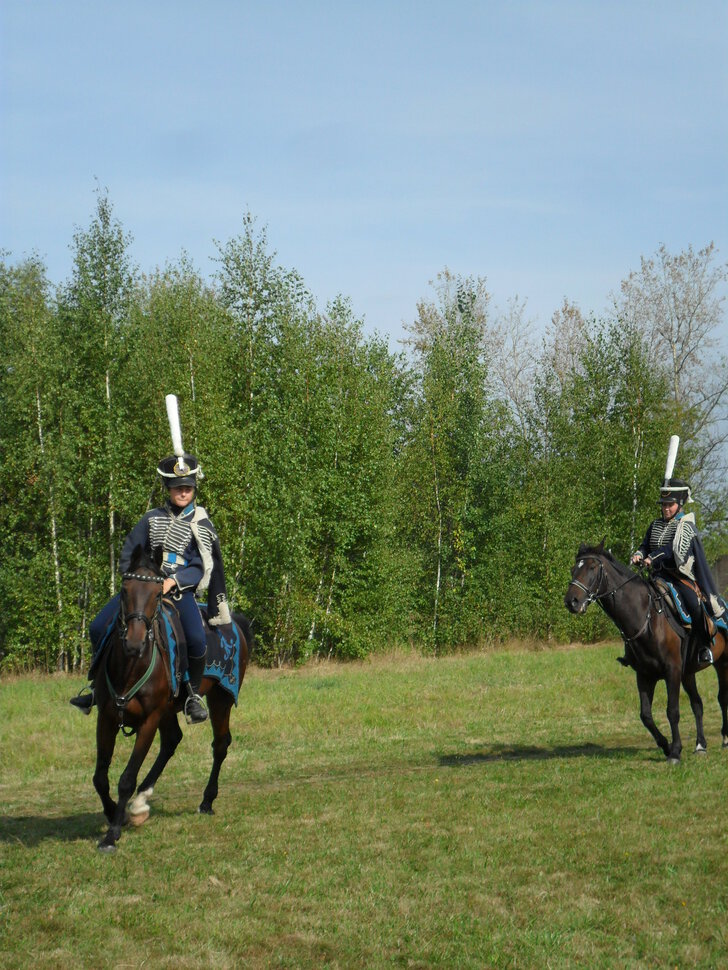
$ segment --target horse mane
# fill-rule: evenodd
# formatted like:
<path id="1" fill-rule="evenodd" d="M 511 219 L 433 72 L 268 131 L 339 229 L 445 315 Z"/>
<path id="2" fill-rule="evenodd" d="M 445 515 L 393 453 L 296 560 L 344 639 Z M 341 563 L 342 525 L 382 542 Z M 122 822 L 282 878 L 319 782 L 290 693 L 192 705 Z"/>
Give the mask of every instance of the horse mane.
<path id="1" fill-rule="evenodd" d="M 604 541 L 598 546 L 592 546 L 585 544 L 581 545 L 578 552 L 579 557 L 591 555 L 602 557 L 614 566 L 614 567 L 622 576 L 627 577 L 634 575 L 633 571 L 625 564 L 616 558 L 609 549 L 604 548 Z"/>

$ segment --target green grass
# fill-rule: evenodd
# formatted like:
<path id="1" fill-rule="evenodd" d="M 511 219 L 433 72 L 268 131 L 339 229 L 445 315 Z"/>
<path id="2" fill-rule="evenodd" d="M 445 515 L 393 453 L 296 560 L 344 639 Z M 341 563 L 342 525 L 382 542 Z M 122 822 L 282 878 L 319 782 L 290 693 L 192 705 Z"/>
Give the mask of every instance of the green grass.
<path id="1" fill-rule="evenodd" d="M 83 718 L 66 701 L 80 682 L 63 676 L 8 679 L 0 688 L 0 967 L 349 968 L 616 968 L 723 967 L 728 939 L 728 821 L 724 814 L 728 753 L 721 750 L 715 679 L 709 672 L 698 678 L 706 709 L 707 757 L 693 756 L 694 727 L 687 698 L 683 697 L 683 763 L 671 769 L 640 722 L 634 676 L 615 663 L 615 644 L 589 648 L 488 653 L 439 659 L 399 656 L 348 666 L 323 665 L 295 671 L 249 670 L 232 721 L 233 744 L 225 764 L 214 818 L 195 814 L 210 766 L 209 726 L 185 727 L 184 742 L 156 788 L 150 821 L 142 828 L 125 830 L 114 857 L 95 851 L 105 825 L 91 779 L 94 762 L 94 718 Z M 120 737 L 112 773 L 114 786 L 131 746 Z M 655 709 L 664 726 L 665 689 L 658 687 Z"/>

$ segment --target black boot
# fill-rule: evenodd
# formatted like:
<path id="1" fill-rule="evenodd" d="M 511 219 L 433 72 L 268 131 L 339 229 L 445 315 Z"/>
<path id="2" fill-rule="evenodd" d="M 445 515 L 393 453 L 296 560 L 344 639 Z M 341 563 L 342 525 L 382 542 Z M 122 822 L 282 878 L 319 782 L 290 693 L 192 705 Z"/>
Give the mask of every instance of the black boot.
<path id="1" fill-rule="evenodd" d="M 189 680 L 185 684 L 189 696 L 184 704 L 184 712 L 187 722 L 193 724 L 205 721 L 208 717 L 208 713 L 198 692 L 205 666 L 205 655 L 199 658 L 189 658 L 188 665 Z"/>
<path id="2" fill-rule="evenodd" d="M 85 685 L 78 694 L 70 699 L 70 703 L 82 711 L 85 715 L 89 715 L 95 703 L 95 698 L 94 689 L 89 685 Z"/>
<path id="3" fill-rule="evenodd" d="M 708 645 L 701 647 L 698 653 L 698 661 L 699 665 L 712 664 L 714 659 L 713 656 L 712 651 Z"/>

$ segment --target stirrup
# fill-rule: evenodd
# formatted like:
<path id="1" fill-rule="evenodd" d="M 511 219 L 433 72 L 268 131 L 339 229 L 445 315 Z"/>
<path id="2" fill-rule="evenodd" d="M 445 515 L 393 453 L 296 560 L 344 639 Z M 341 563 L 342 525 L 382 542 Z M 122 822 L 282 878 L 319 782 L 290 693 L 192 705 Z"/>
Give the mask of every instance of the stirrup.
<path id="1" fill-rule="evenodd" d="M 195 693 L 191 693 L 185 701 L 184 710 L 184 715 L 188 724 L 201 723 L 208 719 L 208 712 L 202 702 L 201 696 Z"/>
<path id="2" fill-rule="evenodd" d="M 712 650 L 708 647 L 704 647 L 699 650 L 698 655 L 698 663 L 702 664 L 706 663 L 713 664 L 714 660 Z"/>
<path id="3" fill-rule="evenodd" d="M 79 693 L 70 699 L 69 703 L 81 710 L 84 715 L 89 715 L 95 703 L 95 690 L 89 685 L 85 685 L 79 692 Z"/>

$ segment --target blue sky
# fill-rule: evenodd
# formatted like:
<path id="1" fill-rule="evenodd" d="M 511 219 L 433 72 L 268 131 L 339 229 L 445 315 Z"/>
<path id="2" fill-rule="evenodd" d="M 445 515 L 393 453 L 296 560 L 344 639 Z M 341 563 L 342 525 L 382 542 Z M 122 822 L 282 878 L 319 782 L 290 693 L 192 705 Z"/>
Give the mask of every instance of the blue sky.
<path id="1" fill-rule="evenodd" d="M 663 243 L 673 252 L 714 242 L 728 261 L 728 3 L 722 0 L 639 2 L 525 2 L 285 0 L 153 0 L 106 1 L 3 0 L 0 10 L 0 246 L 15 260 L 36 251 L 56 283 L 70 276 L 73 232 L 90 224 L 98 186 L 107 189 L 116 216 L 133 239 L 131 257 L 144 272 L 177 260 L 183 249 L 205 277 L 214 272 L 215 243 L 239 235 L 246 210 L 257 217 L 282 265 L 299 271 L 320 307 L 343 292 L 367 327 L 397 341 L 440 269 L 486 277 L 496 308 L 519 294 L 536 328 L 543 327 L 566 296 L 587 312 L 603 312 L 620 280 Z"/>

